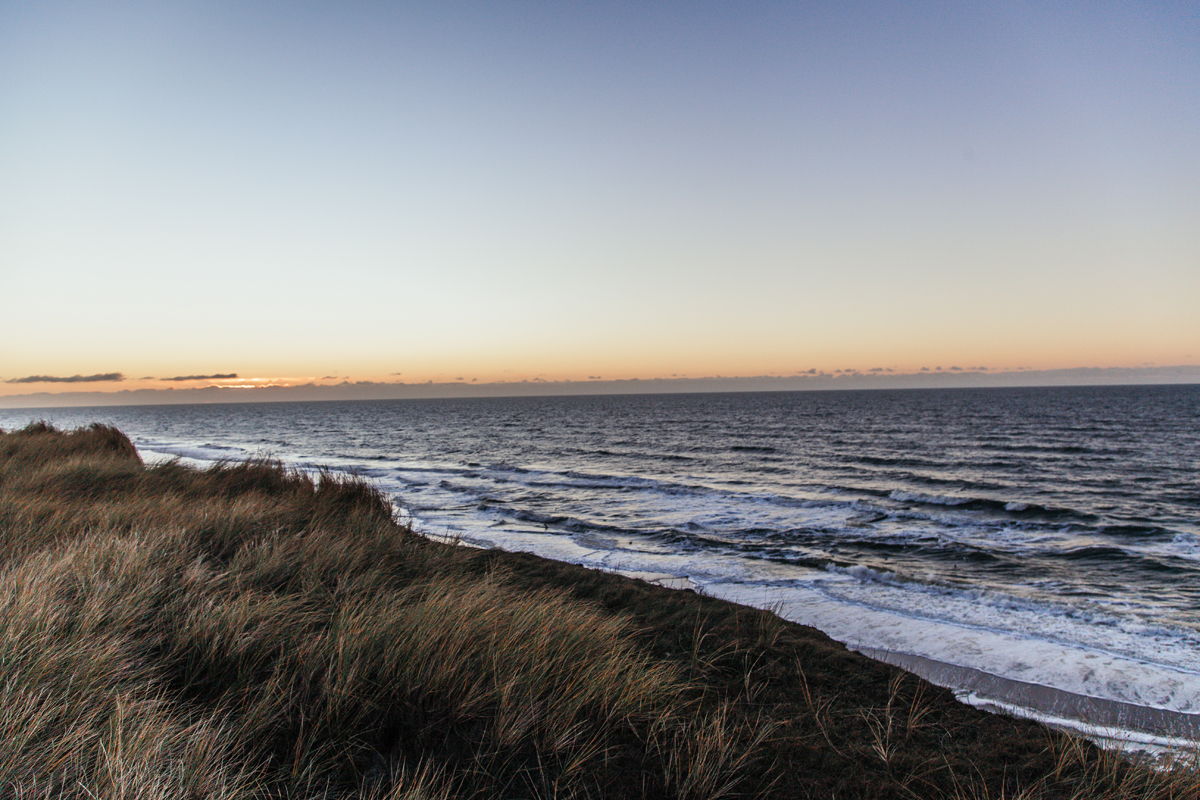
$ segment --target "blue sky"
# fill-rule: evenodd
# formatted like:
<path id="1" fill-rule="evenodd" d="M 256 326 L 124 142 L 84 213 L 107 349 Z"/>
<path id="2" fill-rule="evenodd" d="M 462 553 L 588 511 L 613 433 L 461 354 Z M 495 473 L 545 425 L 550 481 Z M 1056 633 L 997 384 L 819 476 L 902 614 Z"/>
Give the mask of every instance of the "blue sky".
<path id="1" fill-rule="evenodd" d="M 1018 4 L 684 3 L 632 4 L 242 4 L 14 3 L 0 12 L 0 274 L 9 301 L 0 324 L 0 379 L 122 373 L 126 388 L 168 376 L 231 374 L 273 381 L 573 379 L 766 374 L 960 364 L 1047 369 L 1200 363 L 1200 103 L 1200 17 L 1193 3 Z M 13 391 L 54 389 L 56 384 L 21 383 Z"/>

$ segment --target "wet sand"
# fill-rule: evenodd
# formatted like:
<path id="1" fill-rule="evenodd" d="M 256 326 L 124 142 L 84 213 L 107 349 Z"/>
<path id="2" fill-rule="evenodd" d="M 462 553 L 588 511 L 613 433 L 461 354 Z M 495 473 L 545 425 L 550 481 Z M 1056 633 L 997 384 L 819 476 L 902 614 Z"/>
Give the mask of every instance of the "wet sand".
<path id="1" fill-rule="evenodd" d="M 854 649 L 868 657 L 900 667 L 937 685 L 954 691 L 962 701 L 986 710 L 1035 718 L 1052 725 L 1119 742 L 1127 738 L 1130 742 L 1167 745 L 1181 743 L 1161 740 L 1200 741 L 1200 715 L 1146 707 L 1123 702 L 1091 697 L 1045 686 L 1002 677 L 968 667 L 957 666 L 916 655 L 860 647 Z"/>

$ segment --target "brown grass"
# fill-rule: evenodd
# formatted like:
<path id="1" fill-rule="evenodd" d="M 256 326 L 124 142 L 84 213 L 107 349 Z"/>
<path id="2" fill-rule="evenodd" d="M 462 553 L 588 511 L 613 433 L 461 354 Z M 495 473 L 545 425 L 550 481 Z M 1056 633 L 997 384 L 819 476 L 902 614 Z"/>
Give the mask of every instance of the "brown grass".
<path id="1" fill-rule="evenodd" d="M 200 471 L 170 463 L 146 468 L 121 432 L 99 425 L 65 434 L 40 424 L 0 436 L 0 796 L 21 798 L 164 797 L 246 798 L 715 797 L 1197 798 L 1197 773 L 1185 765 L 1155 773 L 1028 723 L 983 715 L 912 676 L 852 654 L 814 631 L 750 609 L 517 554 L 478 551 L 434 543 L 395 523 L 390 506 L 369 483 L 348 475 L 295 473 L 268 459 L 222 464 Z"/>

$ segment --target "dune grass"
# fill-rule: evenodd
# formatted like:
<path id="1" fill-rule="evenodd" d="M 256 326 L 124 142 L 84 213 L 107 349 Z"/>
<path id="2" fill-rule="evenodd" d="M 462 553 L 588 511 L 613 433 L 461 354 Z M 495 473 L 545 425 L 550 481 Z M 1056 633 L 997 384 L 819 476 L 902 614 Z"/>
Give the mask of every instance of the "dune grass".
<path id="1" fill-rule="evenodd" d="M 0 796 L 27 798 L 461 798 L 718 797 L 1181 798 L 1200 796 L 1200 781 L 1187 765 L 1155 772 L 1034 725 L 979 713 L 919 679 L 851 653 L 814 631 L 757 611 L 527 556 L 459 548 L 429 541 L 396 522 L 388 502 L 368 482 L 352 476 L 296 473 L 268 459 L 222 464 L 200 471 L 171 462 L 147 468 L 121 432 L 99 424 L 68 433 L 39 423 L 0 437 Z"/>

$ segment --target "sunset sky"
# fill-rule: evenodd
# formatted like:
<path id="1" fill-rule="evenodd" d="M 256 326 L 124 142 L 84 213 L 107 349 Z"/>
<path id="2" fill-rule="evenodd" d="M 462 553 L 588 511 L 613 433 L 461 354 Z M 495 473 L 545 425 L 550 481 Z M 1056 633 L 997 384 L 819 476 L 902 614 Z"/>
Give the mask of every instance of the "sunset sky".
<path id="1" fill-rule="evenodd" d="M 1195 2 L 1063 3 L 199 3 L 8 2 L 0 10 L 0 393 L 286 382 L 568 380 L 796 374 L 805 371 L 982 367 L 995 370 L 1200 365 L 1200 19 Z"/>

